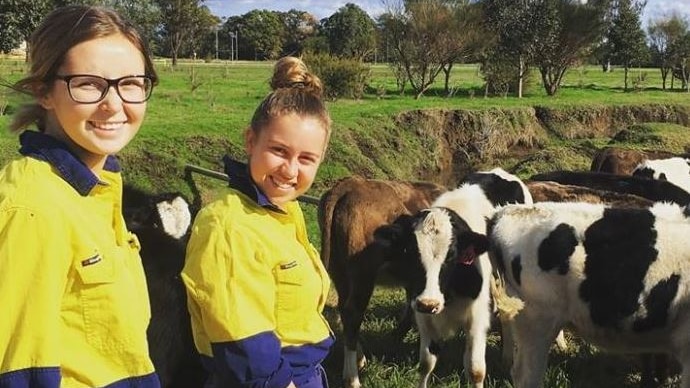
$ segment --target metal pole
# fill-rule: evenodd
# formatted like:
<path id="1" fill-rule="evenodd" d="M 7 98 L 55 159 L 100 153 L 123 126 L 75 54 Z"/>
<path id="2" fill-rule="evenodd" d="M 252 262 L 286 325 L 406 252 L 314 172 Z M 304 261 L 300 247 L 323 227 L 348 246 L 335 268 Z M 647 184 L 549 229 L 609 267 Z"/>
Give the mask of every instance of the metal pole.
<path id="1" fill-rule="evenodd" d="M 218 26 L 216 26 L 215 29 L 215 59 L 218 60 Z"/>

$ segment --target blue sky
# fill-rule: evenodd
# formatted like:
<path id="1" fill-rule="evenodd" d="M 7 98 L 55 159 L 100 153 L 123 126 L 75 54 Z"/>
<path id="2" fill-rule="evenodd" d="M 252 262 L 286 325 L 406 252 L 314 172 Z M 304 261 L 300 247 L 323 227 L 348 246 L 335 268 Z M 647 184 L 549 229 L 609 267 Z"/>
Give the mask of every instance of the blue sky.
<path id="1" fill-rule="evenodd" d="M 311 13 L 320 19 L 331 15 L 347 3 L 355 3 L 367 12 L 370 16 L 375 17 L 384 11 L 384 0 L 283 0 L 279 1 L 261 0 L 206 0 L 205 3 L 216 16 L 226 16 L 241 15 L 255 9 L 264 9 L 280 11 L 286 11 L 293 9 L 303 10 Z M 690 20 L 690 0 L 648 0 L 643 16 L 643 24 L 645 25 L 649 18 L 657 18 L 663 16 L 674 10 Z"/>

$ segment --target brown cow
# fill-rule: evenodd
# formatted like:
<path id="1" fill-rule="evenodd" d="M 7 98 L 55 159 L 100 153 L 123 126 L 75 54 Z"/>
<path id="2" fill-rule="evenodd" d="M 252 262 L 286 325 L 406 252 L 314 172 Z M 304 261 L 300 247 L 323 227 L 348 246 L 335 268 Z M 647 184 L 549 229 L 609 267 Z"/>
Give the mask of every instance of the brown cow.
<path id="1" fill-rule="evenodd" d="M 556 202 L 576 202 L 603 203 L 618 207 L 650 207 L 654 202 L 650 200 L 636 195 L 596 189 L 580 186 L 562 184 L 550 181 L 532 181 L 526 183 L 534 202 L 543 202 L 547 201 Z"/>
<path id="2" fill-rule="evenodd" d="M 318 218 L 322 236 L 321 257 L 335 285 L 338 295 L 338 307 L 343 328 L 344 345 L 343 378 L 345 387 L 359 387 L 358 366 L 363 366 L 366 360 L 362 354 L 358 360 L 357 350 L 359 330 L 378 275 L 385 274 L 404 288 L 404 269 L 396 266 L 395 257 L 389 257 L 386 248 L 374 243 L 374 233 L 378 228 L 393 223 L 399 216 L 412 214 L 429 206 L 435 198 L 447 189 L 434 183 L 422 182 L 387 181 L 350 177 L 339 181 L 321 197 L 318 210 Z"/>
<path id="3" fill-rule="evenodd" d="M 603 172 L 621 175 L 631 175 L 634 169 L 645 160 L 652 159 L 664 159 L 672 157 L 677 155 L 670 152 L 658 150 L 639 150 L 616 147 L 604 147 L 595 154 L 589 171 Z"/>

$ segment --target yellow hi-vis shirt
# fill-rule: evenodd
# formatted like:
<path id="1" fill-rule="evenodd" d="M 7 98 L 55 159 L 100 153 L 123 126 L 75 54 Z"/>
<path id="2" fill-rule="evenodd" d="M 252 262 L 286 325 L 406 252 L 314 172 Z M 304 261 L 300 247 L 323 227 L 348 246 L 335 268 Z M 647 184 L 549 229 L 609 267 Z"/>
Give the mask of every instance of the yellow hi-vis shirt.
<path id="1" fill-rule="evenodd" d="M 126 228 L 121 212 L 122 182 L 120 172 L 104 171 L 97 177 L 100 181 L 85 195 L 81 194 L 59 174 L 70 175 L 69 168 L 79 161 L 66 159 L 57 167 L 48 161 L 26 156 L 9 163 L 0 172 L 0 307 L 0 387 L 92 388 L 97 387 L 160 387 L 148 354 L 146 331 L 150 317 L 147 288 L 136 239 Z M 43 134 L 25 134 L 22 138 L 51 143 Z"/>
<path id="2" fill-rule="evenodd" d="M 186 263 L 181 275 L 188 291 L 188 302 L 196 347 L 204 357 L 206 366 L 219 387 L 285 387 L 293 380 L 299 387 L 301 381 L 306 381 L 327 354 L 333 342 L 331 330 L 322 313 L 330 286 L 330 281 L 316 249 L 309 243 L 303 215 L 297 201 L 289 203 L 283 211 L 270 206 L 262 206 L 248 194 L 255 190 L 245 183 L 243 191 L 231 188 L 226 196 L 206 206 L 196 217 L 187 249 Z"/>

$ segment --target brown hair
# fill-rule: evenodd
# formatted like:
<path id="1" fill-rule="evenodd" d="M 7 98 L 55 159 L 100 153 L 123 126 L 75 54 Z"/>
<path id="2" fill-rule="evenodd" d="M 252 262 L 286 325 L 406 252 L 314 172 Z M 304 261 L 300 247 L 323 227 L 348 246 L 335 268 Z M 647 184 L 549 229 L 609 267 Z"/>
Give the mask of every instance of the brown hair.
<path id="1" fill-rule="evenodd" d="M 121 17 L 117 12 L 104 7 L 80 5 L 72 5 L 59 8 L 51 12 L 29 38 L 29 56 L 31 63 L 29 75 L 13 85 L 13 89 L 31 95 L 35 98 L 43 97 L 49 92 L 57 71 L 62 64 L 68 51 L 73 47 L 83 42 L 99 38 L 120 34 L 130 41 L 142 54 L 145 65 L 145 74 L 152 77 L 155 85 L 157 81 L 157 76 L 146 43 L 133 25 Z M 35 102 L 23 106 L 15 115 L 9 127 L 11 132 L 18 132 L 34 124 L 43 131 L 46 112 L 40 105 Z"/>
<path id="2" fill-rule="evenodd" d="M 270 82 L 272 91 L 260 104 L 254 112 L 249 130 L 259 133 L 274 118 L 293 113 L 302 116 L 317 118 L 322 124 L 327 133 L 327 144 L 331 130 L 331 120 L 323 99 L 323 87 L 320 79 L 309 71 L 307 67 L 301 59 L 289 56 L 282 58 L 275 63 L 273 76 Z"/>

